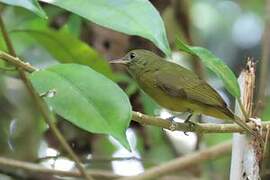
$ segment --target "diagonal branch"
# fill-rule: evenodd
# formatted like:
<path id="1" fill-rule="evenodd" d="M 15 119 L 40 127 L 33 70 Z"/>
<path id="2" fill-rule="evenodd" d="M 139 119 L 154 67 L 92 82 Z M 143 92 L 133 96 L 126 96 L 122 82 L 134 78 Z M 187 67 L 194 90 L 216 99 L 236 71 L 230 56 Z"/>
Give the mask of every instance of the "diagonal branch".
<path id="1" fill-rule="evenodd" d="M 26 70 L 27 64 L 17 58 L 14 47 L 13 46 L 5 27 L 4 23 L 1 16 L 0 17 L 0 27 L 1 31 L 9 52 L 13 57 L 11 59 L 9 56 L 9 60 L 13 60 L 16 62 L 21 64 L 21 66 L 16 66 L 18 70 L 20 76 L 30 94 L 42 115 L 44 116 L 44 119 L 49 126 L 56 137 L 59 141 L 62 146 L 70 156 L 75 162 L 77 167 L 80 171 L 85 177 L 85 178 L 89 180 L 93 180 L 93 178 L 88 174 L 86 172 L 79 159 L 68 144 L 54 123 L 54 117 L 50 111 L 49 110 L 46 104 L 39 96 L 36 92 L 32 85 L 32 84 L 27 77 L 25 71 L 29 71 L 30 69 Z"/>

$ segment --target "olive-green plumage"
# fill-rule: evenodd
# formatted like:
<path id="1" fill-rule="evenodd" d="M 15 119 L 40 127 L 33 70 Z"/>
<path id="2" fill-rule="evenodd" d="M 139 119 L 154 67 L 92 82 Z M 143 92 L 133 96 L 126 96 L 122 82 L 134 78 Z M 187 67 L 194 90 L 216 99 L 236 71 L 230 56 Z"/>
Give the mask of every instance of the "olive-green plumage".
<path id="1" fill-rule="evenodd" d="M 165 60 L 152 52 L 145 50 L 134 50 L 131 51 L 119 61 L 115 61 L 112 63 L 118 63 L 125 64 L 129 72 L 137 82 L 143 91 L 155 100 L 161 106 L 169 110 L 177 112 L 188 112 L 200 114 L 203 114 L 214 117 L 227 120 L 232 120 L 255 136 L 255 132 L 240 119 L 233 114 L 227 106 L 225 102 L 215 90 L 203 80 L 202 80 L 193 72 L 179 65 Z"/>

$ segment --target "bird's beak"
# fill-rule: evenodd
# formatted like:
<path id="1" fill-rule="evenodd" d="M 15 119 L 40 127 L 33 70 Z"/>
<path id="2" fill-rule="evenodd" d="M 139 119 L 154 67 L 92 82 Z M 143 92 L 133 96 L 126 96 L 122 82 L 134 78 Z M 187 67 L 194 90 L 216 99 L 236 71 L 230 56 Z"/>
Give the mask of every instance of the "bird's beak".
<path id="1" fill-rule="evenodd" d="M 125 61 L 122 59 L 117 59 L 109 61 L 110 64 L 122 64 L 126 65 L 127 63 L 127 61 Z"/>

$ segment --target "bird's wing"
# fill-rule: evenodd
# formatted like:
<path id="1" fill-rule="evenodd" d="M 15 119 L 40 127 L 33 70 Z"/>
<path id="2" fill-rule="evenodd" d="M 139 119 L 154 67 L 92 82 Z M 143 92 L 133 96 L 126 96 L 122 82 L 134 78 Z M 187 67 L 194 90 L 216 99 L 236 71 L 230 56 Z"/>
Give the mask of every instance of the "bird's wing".
<path id="1" fill-rule="evenodd" d="M 227 106 L 224 101 L 216 91 L 209 85 L 204 81 L 199 79 L 198 76 L 189 70 L 185 69 L 181 69 L 180 68 L 181 72 L 177 73 L 177 71 L 169 71 L 164 69 L 164 70 L 156 72 L 155 77 L 156 81 L 156 85 L 162 90 L 171 96 L 184 98 L 184 99 L 196 101 L 207 105 L 225 107 Z"/>

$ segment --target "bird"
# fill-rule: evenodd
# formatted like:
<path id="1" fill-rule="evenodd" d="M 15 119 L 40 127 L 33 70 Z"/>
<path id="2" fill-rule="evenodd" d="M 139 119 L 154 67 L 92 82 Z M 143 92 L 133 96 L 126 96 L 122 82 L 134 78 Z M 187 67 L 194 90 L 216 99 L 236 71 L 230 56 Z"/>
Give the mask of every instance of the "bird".
<path id="1" fill-rule="evenodd" d="M 230 110 L 228 106 L 223 99 L 214 88 L 211 87 L 207 82 L 200 78 L 192 71 L 172 62 L 168 61 L 152 52 L 144 49 L 136 49 L 129 52 L 123 57 L 120 59 L 109 61 L 113 64 L 121 64 L 125 66 L 132 77 L 138 84 L 140 88 L 162 107 L 174 112 L 189 112 L 190 114 L 184 122 L 189 122 L 190 117 L 194 114 L 202 114 L 224 120 L 232 120 L 244 129 L 249 133 L 257 137 L 258 133 L 250 127 Z"/>

